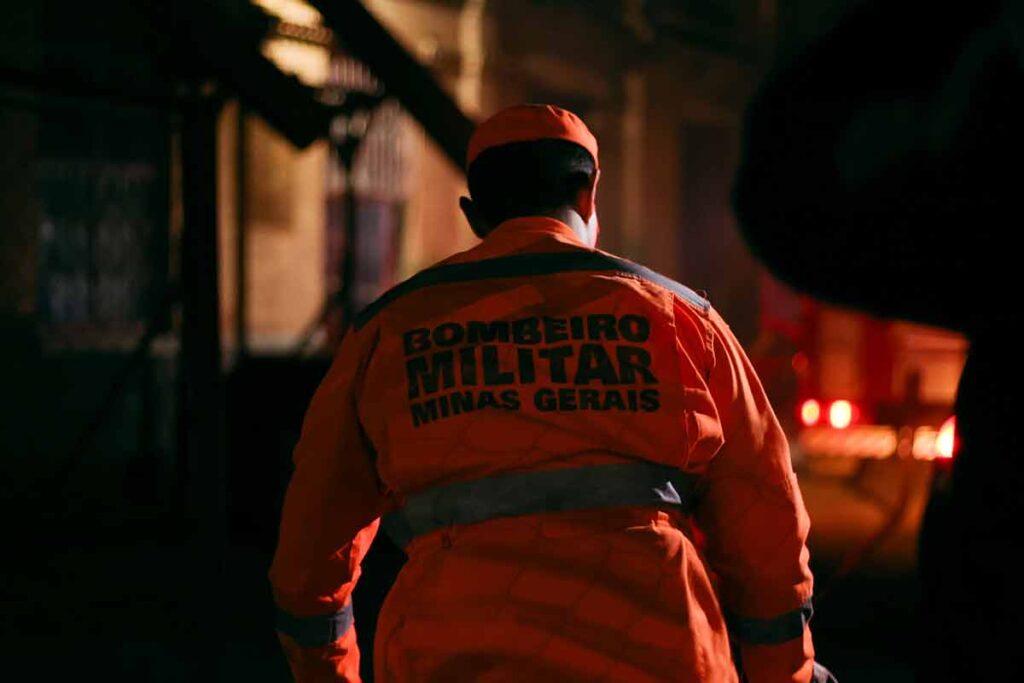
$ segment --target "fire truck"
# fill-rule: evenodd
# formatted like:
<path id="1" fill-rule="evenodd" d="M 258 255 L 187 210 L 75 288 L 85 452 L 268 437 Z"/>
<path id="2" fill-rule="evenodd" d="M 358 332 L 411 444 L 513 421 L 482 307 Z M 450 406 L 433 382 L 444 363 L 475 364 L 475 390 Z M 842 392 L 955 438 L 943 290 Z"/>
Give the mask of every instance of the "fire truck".
<path id="1" fill-rule="evenodd" d="M 895 457 L 942 463 L 952 461 L 958 446 L 953 408 L 958 381 L 966 359 L 967 340 L 952 332 L 907 322 L 884 320 L 784 292 L 777 283 L 768 283 L 764 290 L 761 336 L 754 344 L 751 353 L 791 441 L 795 461 L 812 464 L 825 459 L 883 459 Z"/>

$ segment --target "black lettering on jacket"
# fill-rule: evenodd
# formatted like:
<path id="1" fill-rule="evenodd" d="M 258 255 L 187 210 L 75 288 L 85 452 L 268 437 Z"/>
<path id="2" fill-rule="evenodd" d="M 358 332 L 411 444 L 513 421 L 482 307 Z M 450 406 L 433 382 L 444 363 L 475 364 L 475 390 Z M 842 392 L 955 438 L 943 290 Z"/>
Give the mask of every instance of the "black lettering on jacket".
<path id="1" fill-rule="evenodd" d="M 452 388 L 455 383 L 455 372 L 454 353 L 450 350 L 427 355 L 420 356 L 406 360 L 409 397 L 414 399 L 420 396 L 422 387 L 422 393 L 427 394 L 435 393 L 442 388 Z"/>

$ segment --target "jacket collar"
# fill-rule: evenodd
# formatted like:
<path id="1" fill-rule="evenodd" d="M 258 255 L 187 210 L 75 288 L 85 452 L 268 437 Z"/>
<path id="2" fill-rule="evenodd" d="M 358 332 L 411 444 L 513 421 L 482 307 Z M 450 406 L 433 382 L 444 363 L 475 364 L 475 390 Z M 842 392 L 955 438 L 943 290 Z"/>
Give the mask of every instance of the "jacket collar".
<path id="1" fill-rule="evenodd" d="M 533 216 L 516 218 L 503 222 L 493 229 L 476 245 L 468 250 L 457 253 L 444 260 L 439 265 L 465 262 L 499 257 L 512 253 L 551 251 L 552 242 L 578 248 L 587 248 L 570 226 L 555 219 L 544 216 Z"/>
<path id="2" fill-rule="evenodd" d="M 556 219 L 545 216 L 528 216 L 515 218 L 502 222 L 484 237 L 484 243 L 517 243 L 521 241 L 534 241 L 538 236 L 545 235 L 552 236 L 558 241 L 567 243 L 577 246 L 586 246 L 570 226 Z"/>

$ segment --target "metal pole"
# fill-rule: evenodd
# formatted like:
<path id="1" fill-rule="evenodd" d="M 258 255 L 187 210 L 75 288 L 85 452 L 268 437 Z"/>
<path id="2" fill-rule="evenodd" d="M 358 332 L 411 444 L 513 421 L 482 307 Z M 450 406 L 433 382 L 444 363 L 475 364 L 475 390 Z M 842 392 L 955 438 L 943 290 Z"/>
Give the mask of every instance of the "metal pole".
<path id="1" fill-rule="evenodd" d="M 341 333 L 345 332 L 351 324 L 356 311 L 355 289 L 356 281 L 356 254 L 358 237 L 356 189 L 354 179 L 354 153 L 341 152 L 340 156 L 345 170 L 345 177 L 343 203 L 344 209 L 344 226 L 345 232 L 341 279 L 342 310 L 343 314 Z"/>
<path id="2" fill-rule="evenodd" d="M 236 171 L 236 205 L 237 227 L 235 248 L 236 254 L 236 340 L 238 359 L 244 359 L 248 354 L 247 321 L 247 277 L 246 244 L 247 240 L 246 187 L 247 180 L 246 171 L 246 122 L 247 114 L 245 105 L 239 100 L 237 122 Z"/>
<path id="3" fill-rule="evenodd" d="M 223 603 L 224 555 L 227 539 L 226 498 L 226 468 L 219 309 L 217 234 L 217 121 L 222 102 L 214 97 L 201 97 L 182 105 L 182 171 L 183 227 L 181 247 L 181 284 L 182 324 L 181 328 L 179 457 L 184 480 L 184 521 L 191 558 L 203 584 L 195 590 L 198 649 L 195 660 L 207 662 L 202 666 L 207 675 L 220 659 L 224 616 L 218 606 Z"/>

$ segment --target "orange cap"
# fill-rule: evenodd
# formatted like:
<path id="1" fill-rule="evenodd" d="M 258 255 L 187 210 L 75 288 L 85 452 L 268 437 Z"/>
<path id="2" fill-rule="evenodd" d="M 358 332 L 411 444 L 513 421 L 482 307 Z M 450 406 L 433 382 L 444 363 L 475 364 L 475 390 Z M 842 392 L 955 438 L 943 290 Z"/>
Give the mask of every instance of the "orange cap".
<path id="1" fill-rule="evenodd" d="M 598 166 L 598 141 L 580 118 L 571 112 L 552 105 L 516 105 L 500 111 L 478 125 L 469 142 L 466 165 L 467 169 L 483 151 L 501 145 L 545 139 L 560 139 L 576 143 L 585 148 Z"/>

